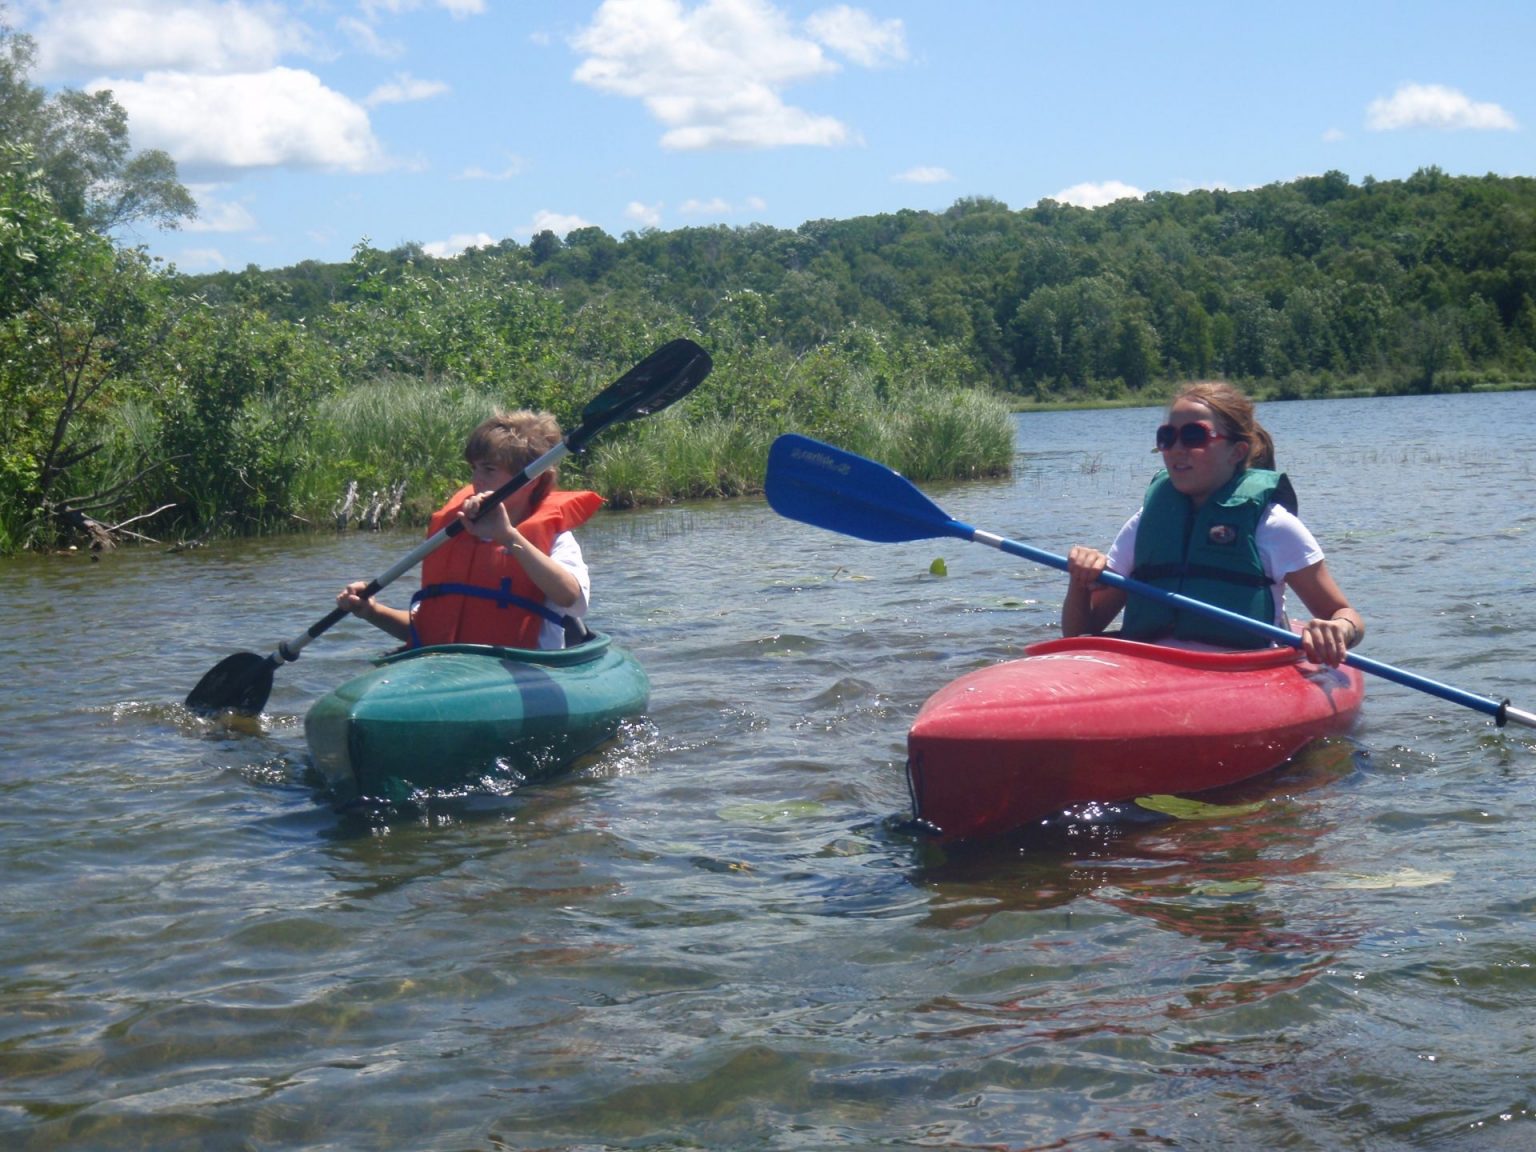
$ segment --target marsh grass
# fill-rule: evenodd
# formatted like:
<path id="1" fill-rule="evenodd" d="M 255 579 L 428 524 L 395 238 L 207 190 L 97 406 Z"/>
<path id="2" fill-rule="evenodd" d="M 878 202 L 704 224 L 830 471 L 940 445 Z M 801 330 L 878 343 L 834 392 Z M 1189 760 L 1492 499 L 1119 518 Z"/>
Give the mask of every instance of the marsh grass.
<path id="1" fill-rule="evenodd" d="M 901 402 L 873 415 L 871 451 L 862 453 L 887 465 L 916 483 L 939 479 L 961 479 L 1006 474 L 1011 468 L 1014 450 L 1014 428 L 1006 403 L 987 393 L 973 390 L 959 391 L 924 388 L 903 395 Z"/>
<path id="2" fill-rule="evenodd" d="M 654 416 L 610 429 L 585 452 L 560 463 L 561 486 L 596 489 L 616 509 L 694 499 L 730 497 L 761 493 L 769 447 L 780 431 L 799 431 L 877 460 L 917 482 L 1004 474 L 1013 461 L 1013 421 L 1007 405 L 991 393 L 918 384 L 888 391 L 855 372 L 818 411 L 745 420 L 689 401 Z M 271 443 L 273 473 L 291 477 L 285 514 L 266 528 L 300 525 L 324 528 L 337 524 L 336 510 L 353 484 L 359 508 L 404 486 L 399 523 L 419 526 L 468 477 L 462 447 L 470 430 L 499 407 L 514 407 L 489 391 L 456 384 L 428 384 L 409 377 L 383 377 L 318 401 L 302 435 Z M 148 404 L 119 406 L 106 430 L 99 474 L 116 478 L 130 475 L 137 462 L 157 458 L 159 427 Z M 249 402 L 240 419 L 259 431 L 267 414 L 260 399 Z M 186 495 L 195 504 L 204 497 L 194 491 Z"/>
<path id="3" fill-rule="evenodd" d="M 102 426 L 100 436 L 101 447 L 94 460 L 89 475 L 89 483 L 95 490 L 105 490 L 128 484 L 145 469 L 147 462 L 159 459 L 160 420 L 151 403 L 144 400 L 129 400 L 112 409 Z"/>
<path id="4" fill-rule="evenodd" d="M 600 443 L 592 449 L 585 471 L 585 482 L 608 498 L 610 507 L 620 508 L 685 499 L 730 497 L 760 491 L 771 433 L 717 416 L 691 422 L 670 412 L 634 427 L 631 435 L 621 441 Z"/>
<path id="5" fill-rule="evenodd" d="M 357 483 L 360 498 L 405 482 L 404 520 L 419 524 L 466 478 L 461 448 L 469 430 L 498 406 L 495 396 L 455 387 L 430 387 L 404 379 L 386 380 L 330 398 L 317 411 L 306 450 L 307 466 L 296 483 L 296 502 L 304 518 L 318 525 L 332 522 L 330 511 L 352 481 Z M 685 405 L 609 431 L 584 454 L 560 463 L 562 487 L 588 487 L 603 494 L 614 509 L 694 499 L 730 497 L 761 492 L 770 442 L 786 427 L 749 424 L 718 413 L 700 415 Z M 840 407 L 830 427 L 805 432 L 882 462 L 917 482 L 1005 474 L 1013 459 L 1013 422 L 1007 405 L 987 392 L 922 386 L 887 399 L 861 386 L 856 402 Z"/>
<path id="6" fill-rule="evenodd" d="M 309 429 L 304 466 L 295 484 L 294 503 L 303 519 L 328 524 L 332 507 L 354 481 L 362 497 L 404 484 L 405 515 L 410 522 L 422 522 L 469 476 L 462 449 L 470 431 L 499 407 L 496 396 L 457 385 L 431 385 L 406 377 L 389 377 L 330 396 L 319 405 Z"/>

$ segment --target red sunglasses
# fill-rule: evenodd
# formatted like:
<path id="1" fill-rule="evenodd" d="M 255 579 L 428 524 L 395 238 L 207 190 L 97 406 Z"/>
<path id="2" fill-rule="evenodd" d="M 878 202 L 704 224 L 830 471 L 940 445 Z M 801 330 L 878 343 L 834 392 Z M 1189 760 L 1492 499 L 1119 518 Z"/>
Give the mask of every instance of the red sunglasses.
<path id="1" fill-rule="evenodd" d="M 1189 449 L 1205 448 L 1211 441 L 1234 439 L 1216 432 L 1215 427 L 1208 421 L 1193 421 L 1179 426 L 1168 424 L 1160 425 L 1156 431 L 1156 447 L 1153 451 L 1170 451 L 1177 445 Z"/>

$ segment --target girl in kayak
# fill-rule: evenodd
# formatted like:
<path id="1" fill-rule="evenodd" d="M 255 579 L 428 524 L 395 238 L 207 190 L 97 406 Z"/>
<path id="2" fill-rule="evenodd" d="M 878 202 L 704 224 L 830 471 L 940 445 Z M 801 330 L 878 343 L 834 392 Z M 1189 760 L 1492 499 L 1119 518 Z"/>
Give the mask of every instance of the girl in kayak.
<path id="1" fill-rule="evenodd" d="M 545 472 L 498 503 L 486 507 L 486 497 L 562 441 L 560 426 L 550 413 L 523 411 L 493 415 L 470 433 L 464 455 L 471 468 L 471 481 L 434 514 L 428 527 L 429 537 L 457 519 L 465 528 L 422 560 L 422 586 L 405 611 L 362 596 L 368 582 L 350 582 L 338 595 L 336 604 L 412 647 L 456 643 L 489 644 L 528 649 L 562 648 L 586 635 L 582 620 L 590 600 L 590 576 L 572 529 L 587 521 L 603 503 L 597 493 L 556 491 L 554 470 Z"/>
<path id="2" fill-rule="evenodd" d="M 1276 471 L 1273 440 L 1257 421 L 1251 399 L 1224 381 L 1187 384 L 1175 397 L 1155 438 L 1164 466 L 1147 491 L 1142 508 L 1123 526 L 1107 554 L 1079 544 L 1068 553 L 1069 584 L 1060 615 L 1064 636 L 1103 632 L 1124 608 L 1121 635 L 1127 639 L 1193 641 L 1230 648 L 1263 647 L 1268 640 L 1242 629 L 1098 582 L 1104 569 L 1268 623 L 1285 627 L 1284 591 L 1289 586 L 1313 616 L 1300 631 L 1303 651 L 1312 662 L 1338 665 L 1366 633 L 1363 618 L 1350 604 L 1328 571 L 1320 545 L 1296 515 L 1296 497 L 1287 478 Z"/>

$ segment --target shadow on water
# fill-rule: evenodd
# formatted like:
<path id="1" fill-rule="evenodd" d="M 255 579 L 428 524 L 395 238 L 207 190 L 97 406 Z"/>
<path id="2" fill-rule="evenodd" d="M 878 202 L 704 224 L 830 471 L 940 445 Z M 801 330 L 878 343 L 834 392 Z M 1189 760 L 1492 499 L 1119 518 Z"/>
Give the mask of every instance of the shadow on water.
<path id="1" fill-rule="evenodd" d="M 1346 737 L 1330 737 L 1313 743 L 1285 765 L 1253 779 L 1189 797 L 1146 797 L 1137 802 L 1083 806 L 1006 840 L 945 850 L 911 832 L 919 862 L 911 880 L 956 901 L 931 913 L 934 926 L 970 925 L 998 912 L 1056 909 L 1082 897 L 1104 898 L 1103 888 L 1122 893 L 1157 889 L 1176 879 L 1187 893 L 1212 896 L 1241 895 L 1260 890 L 1267 882 L 1302 875 L 1317 864 L 1311 845 L 1331 828 L 1320 817 L 1324 801 L 1309 794 L 1341 784 L 1361 770 L 1366 752 Z"/>

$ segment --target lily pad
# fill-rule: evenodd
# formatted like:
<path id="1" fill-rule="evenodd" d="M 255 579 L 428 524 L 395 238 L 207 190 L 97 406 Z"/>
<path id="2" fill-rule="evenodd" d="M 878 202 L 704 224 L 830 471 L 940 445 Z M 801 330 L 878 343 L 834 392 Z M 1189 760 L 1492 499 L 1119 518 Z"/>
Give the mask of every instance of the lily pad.
<path id="1" fill-rule="evenodd" d="M 1244 879 L 1242 880 L 1201 882 L 1194 885 L 1191 890 L 1194 894 L 1204 896 L 1219 896 L 1242 895 L 1262 890 L 1264 884 L 1258 879 Z"/>
<path id="2" fill-rule="evenodd" d="M 754 802 L 734 805 L 720 811 L 721 817 L 732 822 L 755 822 L 760 823 L 779 822 L 820 815 L 825 812 L 825 806 L 813 801 L 784 801 L 780 802 Z"/>
<path id="3" fill-rule="evenodd" d="M 938 557 L 933 560 L 929 567 L 928 571 L 930 575 L 938 577 L 943 577 L 947 576 L 947 565 L 942 557 Z"/>
<path id="4" fill-rule="evenodd" d="M 1135 802 L 1140 807 L 1184 820 L 1209 820 L 1235 818 L 1252 814 L 1261 811 L 1265 805 L 1261 802 L 1229 806 L 1215 805 L 1171 795 L 1153 795 L 1137 798 Z"/>
<path id="5" fill-rule="evenodd" d="M 1452 872 L 1426 872 L 1411 868 L 1402 868 L 1390 873 L 1380 874 L 1363 874 L 1349 873 L 1335 875 L 1324 882 L 1328 888 L 1359 890 L 1375 890 L 1428 887 L 1449 882 L 1452 878 Z"/>

